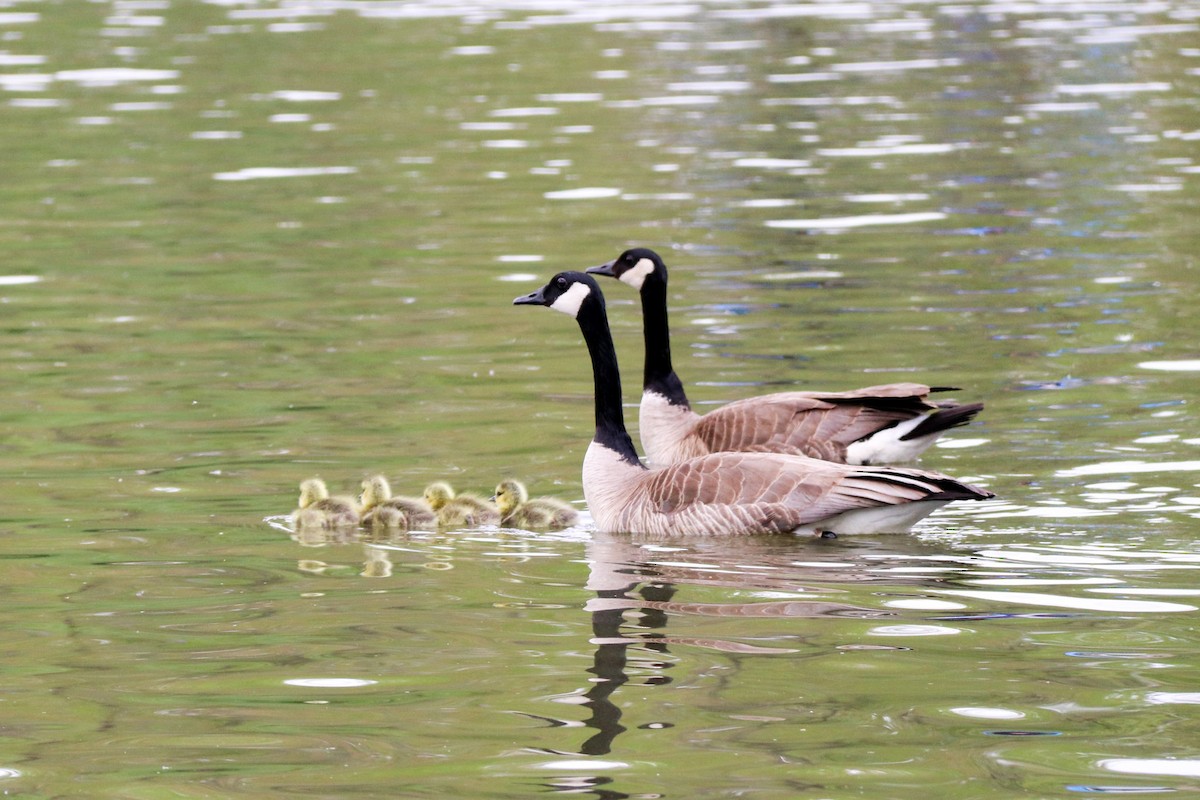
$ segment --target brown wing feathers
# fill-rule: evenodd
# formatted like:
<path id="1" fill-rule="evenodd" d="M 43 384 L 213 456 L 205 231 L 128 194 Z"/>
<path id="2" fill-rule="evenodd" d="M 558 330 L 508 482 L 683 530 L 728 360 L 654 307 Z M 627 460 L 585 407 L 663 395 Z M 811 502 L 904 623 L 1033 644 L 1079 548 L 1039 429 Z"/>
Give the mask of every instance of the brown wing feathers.
<path id="1" fill-rule="evenodd" d="M 845 466 L 811 460 L 745 453 L 725 453 L 681 463 L 651 474 L 642 486 L 647 506 L 665 514 L 702 514 L 711 511 L 716 528 L 729 521 L 729 513 L 742 513 L 776 522 L 782 531 L 855 509 L 925 500 L 985 499 L 991 493 L 934 473 L 916 470 Z"/>
<path id="2" fill-rule="evenodd" d="M 845 448 L 856 441 L 936 408 L 916 395 L 896 397 L 868 396 L 851 397 L 800 393 L 781 393 L 731 403 L 708 413 L 697 423 L 693 435 L 699 438 L 709 452 L 744 450 L 798 453 L 837 462 L 845 462 Z M 978 412 L 979 406 L 953 424 L 963 424 Z"/>

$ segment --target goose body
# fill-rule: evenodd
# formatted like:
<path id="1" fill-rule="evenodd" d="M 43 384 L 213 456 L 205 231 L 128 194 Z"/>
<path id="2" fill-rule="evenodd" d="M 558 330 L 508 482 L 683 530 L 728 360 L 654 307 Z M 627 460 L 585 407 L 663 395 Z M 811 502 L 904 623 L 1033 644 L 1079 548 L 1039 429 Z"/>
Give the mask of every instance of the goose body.
<path id="1" fill-rule="evenodd" d="M 330 497 L 326 484 L 322 479 L 314 477 L 301 482 L 298 506 L 292 513 L 292 520 L 295 528 L 325 528 L 330 529 L 358 525 L 360 518 L 358 506 L 351 497 Z"/>
<path id="2" fill-rule="evenodd" d="M 469 527 L 500 524 L 500 514 L 494 503 L 469 494 L 456 494 L 448 483 L 440 481 L 429 485 L 424 491 L 424 498 L 436 515 L 439 526 L 447 527 Z"/>
<path id="3" fill-rule="evenodd" d="M 501 525 L 525 529 L 544 530 L 559 530 L 576 524 L 579 515 L 575 508 L 560 500 L 546 497 L 530 499 L 526 488 L 519 480 L 507 479 L 496 485 L 495 500 L 501 516 Z"/>
<path id="4" fill-rule="evenodd" d="M 643 394 L 639 412 L 639 433 L 650 464 L 660 466 L 712 452 L 755 451 L 799 454 L 836 462 L 862 465 L 912 462 L 948 429 L 966 424 L 983 408 L 982 404 L 935 403 L 928 395 L 943 390 L 916 383 L 894 383 L 845 392 L 782 392 L 737 401 L 701 415 L 693 411 L 671 361 L 667 307 L 667 270 L 657 252 L 637 247 L 587 272 L 614 277 L 638 290 L 641 297 L 645 346 Z"/>
<path id="5" fill-rule="evenodd" d="M 362 481 L 362 492 L 359 500 L 362 511 L 361 523 L 365 526 L 377 529 L 427 529 L 437 526 L 437 516 L 424 499 L 394 496 L 389 483 L 384 475 L 374 475 Z"/>
<path id="6" fill-rule="evenodd" d="M 849 466 L 792 454 L 761 452 L 720 452 L 697 456 L 651 471 L 640 462 L 624 424 L 618 367 L 602 294 L 594 279 L 582 272 L 563 272 L 538 291 L 514 300 L 517 305 L 544 305 L 576 318 L 591 356 L 594 377 L 596 430 L 583 461 L 582 481 L 588 507 L 599 531 L 671 535 L 732 535 L 785 532 L 820 534 L 901 532 L 949 501 L 987 499 L 992 493 L 933 472 L 902 468 Z"/>

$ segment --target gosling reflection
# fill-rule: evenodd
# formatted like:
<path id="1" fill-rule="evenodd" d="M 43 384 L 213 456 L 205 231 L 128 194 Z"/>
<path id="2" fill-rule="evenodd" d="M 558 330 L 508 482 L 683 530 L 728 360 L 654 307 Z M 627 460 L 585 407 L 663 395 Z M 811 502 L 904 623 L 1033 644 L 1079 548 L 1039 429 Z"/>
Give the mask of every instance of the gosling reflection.
<path id="1" fill-rule="evenodd" d="M 321 548 L 329 546 L 346 546 L 356 544 L 362 544 L 363 561 L 361 569 L 342 563 L 332 563 L 308 557 L 299 559 L 296 565 L 299 571 L 316 575 L 356 575 L 369 578 L 385 578 L 393 575 L 393 564 L 390 549 L 378 545 L 388 544 L 397 538 L 397 532 L 378 529 L 367 531 L 355 529 L 308 527 L 300 526 L 290 533 L 291 539 L 306 548 Z"/>

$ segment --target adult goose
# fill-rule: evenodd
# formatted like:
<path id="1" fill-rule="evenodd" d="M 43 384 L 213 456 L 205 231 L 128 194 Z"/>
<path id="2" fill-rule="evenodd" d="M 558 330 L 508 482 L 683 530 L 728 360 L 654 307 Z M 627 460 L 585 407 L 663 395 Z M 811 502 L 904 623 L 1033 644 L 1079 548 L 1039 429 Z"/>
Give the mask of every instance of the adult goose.
<path id="1" fill-rule="evenodd" d="M 700 415 L 693 411 L 671 361 L 667 306 L 667 270 L 659 254 L 647 248 L 634 248 L 608 263 L 586 270 L 590 273 L 614 277 L 640 291 L 642 305 L 645 349 L 643 392 L 639 415 L 640 438 L 651 465 L 665 465 L 709 452 L 732 451 L 760 451 L 797 453 L 836 462 L 862 465 L 912 462 L 948 429 L 966 424 L 983 408 L 982 404 L 933 403 L 928 394 L 945 390 L 914 383 L 894 383 L 845 392 L 782 392 L 737 401 Z"/>
<path id="2" fill-rule="evenodd" d="M 956 500 L 980 500 L 994 496 L 990 492 L 932 472 L 900 468 L 849 466 L 797 455 L 756 452 L 724 452 L 697 456 L 652 472 L 640 462 L 624 424 L 618 366 L 601 290 L 592 277 L 581 272 L 562 272 L 540 290 L 513 300 L 514 305 L 543 305 L 576 318 L 591 356 L 594 381 L 595 433 L 584 458 L 582 476 L 585 499 L 599 531 L 671 535 L 726 535 L 787 532 L 817 534 L 902 532 L 944 504 Z"/>

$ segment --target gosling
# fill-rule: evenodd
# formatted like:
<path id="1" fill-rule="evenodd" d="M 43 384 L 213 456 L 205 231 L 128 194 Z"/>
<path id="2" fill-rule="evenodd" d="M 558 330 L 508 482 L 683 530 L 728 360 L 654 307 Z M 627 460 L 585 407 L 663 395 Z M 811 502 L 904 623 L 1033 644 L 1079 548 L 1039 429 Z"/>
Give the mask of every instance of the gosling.
<path id="1" fill-rule="evenodd" d="M 519 480 L 507 479 L 497 485 L 494 498 L 501 516 L 501 525 L 530 530 L 561 530 L 577 523 L 579 516 L 577 510 L 561 500 L 547 497 L 530 499 L 526 488 Z"/>
<path id="2" fill-rule="evenodd" d="M 311 528 L 333 529 L 357 525 L 360 520 L 360 514 L 357 504 L 353 498 L 341 496 L 330 497 L 326 484 L 322 479 L 314 477 L 301 482 L 298 508 L 292 512 L 292 520 L 296 529 Z"/>
<path id="3" fill-rule="evenodd" d="M 424 492 L 424 499 L 436 514 L 439 526 L 457 528 L 500 524 L 500 512 L 494 504 L 481 498 L 467 494 L 457 495 L 448 483 L 439 481 L 429 485 Z"/>
<path id="4" fill-rule="evenodd" d="M 437 523 L 437 517 L 426 501 L 420 498 L 393 496 L 390 485 L 384 475 L 374 475 L 362 481 L 362 490 L 359 500 L 362 511 L 361 525 L 377 530 L 384 529 L 413 530 L 433 528 Z"/>

